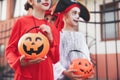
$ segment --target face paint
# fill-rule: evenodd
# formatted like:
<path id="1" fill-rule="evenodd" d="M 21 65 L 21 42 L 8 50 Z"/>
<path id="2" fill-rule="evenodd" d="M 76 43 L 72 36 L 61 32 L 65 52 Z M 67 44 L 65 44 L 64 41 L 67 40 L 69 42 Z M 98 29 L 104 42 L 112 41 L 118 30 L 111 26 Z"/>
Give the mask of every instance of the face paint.
<path id="1" fill-rule="evenodd" d="M 41 0 L 37 0 L 38 3 L 42 1 Z"/>
<path id="2" fill-rule="evenodd" d="M 78 7 L 75 7 L 71 9 L 67 12 L 66 21 L 66 23 L 71 25 L 74 26 L 78 26 L 78 22 L 79 18 L 80 10 Z"/>

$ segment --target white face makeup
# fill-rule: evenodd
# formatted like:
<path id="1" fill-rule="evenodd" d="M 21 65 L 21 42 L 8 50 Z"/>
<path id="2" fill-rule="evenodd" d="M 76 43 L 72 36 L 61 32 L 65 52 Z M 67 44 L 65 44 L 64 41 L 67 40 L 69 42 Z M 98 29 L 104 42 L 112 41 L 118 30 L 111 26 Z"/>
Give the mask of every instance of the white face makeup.
<path id="1" fill-rule="evenodd" d="M 71 26 L 78 26 L 79 16 L 80 12 L 80 8 L 76 7 L 71 8 L 73 9 L 69 9 L 71 10 L 66 13 L 66 17 L 65 20 L 66 24 L 69 24 Z"/>
<path id="2" fill-rule="evenodd" d="M 37 0 L 38 3 L 42 1 L 41 0 Z"/>
<path id="3" fill-rule="evenodd" d="M 50 8 L 51 4 L 51 0 L 33 0 L 33 5 L 36 9 L 40 10 L 38 9 L 44 10 L 48 10 Z"/>

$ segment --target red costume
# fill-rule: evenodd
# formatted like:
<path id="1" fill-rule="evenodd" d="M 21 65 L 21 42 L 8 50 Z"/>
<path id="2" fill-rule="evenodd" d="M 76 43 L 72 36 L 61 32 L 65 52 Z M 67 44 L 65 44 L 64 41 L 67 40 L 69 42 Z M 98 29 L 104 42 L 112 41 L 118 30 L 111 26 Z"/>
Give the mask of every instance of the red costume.
<path id="1" fill-rule="evenodd" d="M 53 68 L 52 64 L 57 62 L 59 59 L 59 33 L 55 27 L 55 26 L 52 25 L 45 20 L 39 20 L 35 18 L 32 16 L 25 16 L 20 18 L 15 22 L 15 24 L 13 26 L 12 32 L 9 40 L 8 45 L 6 49 L 6 55 L 8 62 L 10 65 L 15 71 L 15 76 L 14 80 L 53 80 Z M 18 42 L 22 35 L 23 35 L 29 30 L 33 27 L 38 26 L 42 25 L 40 24 L 46 24 L 50 26 L 52 31 L 53 37 L 53 43 L 48 54 L 47 55 L 47 59 L 46 59 L 43 61 L 36 64 L 32 64 L 27 66 L 22 67 L 20 64 L 20 56 L 21 56 L 19 52 L 18 51 Z M 29 32 L 33 33 L 37 33 L 38 31 L 37 27 L 36 29 L 33 29 Z"/>

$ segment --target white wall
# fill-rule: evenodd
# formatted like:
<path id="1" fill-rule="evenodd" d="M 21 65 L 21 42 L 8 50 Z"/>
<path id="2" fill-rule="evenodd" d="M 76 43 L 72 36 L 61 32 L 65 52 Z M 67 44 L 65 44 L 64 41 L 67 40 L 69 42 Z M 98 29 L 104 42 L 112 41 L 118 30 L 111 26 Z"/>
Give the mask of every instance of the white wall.
<path id="1" fill-rule="evenodd" d="M 27 11 L 25 11 L 24 6 L 24 5 L 27 0 L 16 0 L 15 9 L 14 13 L 14 17 L 22 16 L 27 14 Z"/>
<path id="2" fill-rule="evenodd" d="M 5 20 L 6 18 L 7 6 L 7 0 L 2 0 L 4 1 L 0 1 L 0 20 Z"/>
<path id="3" fill-rule="evenodd" d="M 96 39 L 96 45 L 94 45 L 91 47 L 90 50 L 91 53 L 95 53 L 97 48 L 97 52 L 99 54 L 103 54 L 107 51 L 108 54 L 115 53 L 116 53 L 116 49 L 118 54 L 119 52 L 120 54 L 120 39 L 119 41 L 118 39 L 116 43 L 113 39 L 113 41 L 107 41 L 106 43 L 103 41 L 101 41 L 101 33 L 100 24 L 95 24 L 97 25 L 91 24 L 89 24 L 88 22 L 87 27 L 86 29 L 86 24 L 85 23 L 81 23 L 80 21 L 79 26 L 79 30 L 85 34 L 86 34 L 86 30 L 87 28 L 89 38 L 88 39 L 88 46 L 91 42 L 92 41 L 93 41 L 93 45 L 95 42 L 94 38 L 95 39 Z M 100 10 L 100 5 L 103 4 L 103 0 L 96 0 L 96 7 L 94 7 L 94 0 L 87 0 L 87 7 L 90 11 L 94 11 L 95 8 L 97 12 L 98 11 Z M 90 14 L 91 20 L 90 18 L 90 22 L 94 22 L 96 20 L 98 22 L 100 22 L 100 15 L 99 14 L 93 15 L 95 14 Z M 106 3 L 113 1 L 114 0 L 106 0 L 105 4 Z M 98 37 L 95 38 L 96 35 Z M 117 50 L 116 47 L 116 45 L 117 46 Z M 96 27 L 96 32 L 95 30 Z M 96 19 L 95 17 L 96 15 Z M 117 43 L 117 45 L 115 44 Z M 107 50 L 106 48 L 107 46 Z"/>

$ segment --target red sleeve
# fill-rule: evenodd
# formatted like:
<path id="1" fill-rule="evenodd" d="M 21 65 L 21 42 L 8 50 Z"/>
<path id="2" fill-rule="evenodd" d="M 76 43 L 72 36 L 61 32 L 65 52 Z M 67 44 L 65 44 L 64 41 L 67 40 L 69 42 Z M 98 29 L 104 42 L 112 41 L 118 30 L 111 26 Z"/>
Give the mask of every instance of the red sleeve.
<path id="1" fill-rule="evenodd" d="M 6 50 L 5 54 L 8 61 L 8 62 L 13 69 L 16 70 L 19 68 L 20 68 L 20 60 L 19 62 L 20 55 L 19 55 L 17 47 L 18 41 L 20 37 L 20 29 L 21 31 L 20 26 L 21 26 L 20 21 L 17 20 L 14 24 L 12 28 L 11 34 L 9 40 Z"/>
<path id="2" fill-rule="evenodd" d="M 59 61 L 59 46 L 60 38 L 60 34 L 56 27 L 54 26 L 52 26 L 52 30 L 53 38 L 53 43 L 50 49 L 51 54 L 50 55 L 51 58 L 54 64 L 55 63 L 58 61 Z"/>

